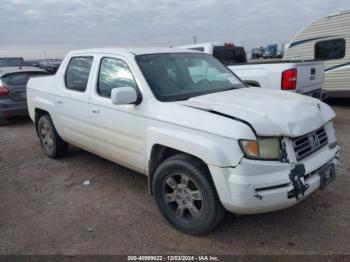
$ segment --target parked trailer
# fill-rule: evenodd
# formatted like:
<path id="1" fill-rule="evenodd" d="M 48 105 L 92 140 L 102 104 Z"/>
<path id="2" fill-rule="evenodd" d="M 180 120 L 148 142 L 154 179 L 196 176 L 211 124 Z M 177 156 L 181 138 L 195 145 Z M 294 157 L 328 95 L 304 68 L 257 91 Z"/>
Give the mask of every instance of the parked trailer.
<path id="1" fill-rule="evenodd" d="M 324 87 L 327 91 L 328 96 L 333 97 L 350 97 L 350 10 L 348 10 L 320 18 L 320 19 L 312 23 L 296 35 L 286 52 L 283 59 L 287 60 L 296 59 L 308 60 L 313 59 L 325 61 L 325 72 Z"/>

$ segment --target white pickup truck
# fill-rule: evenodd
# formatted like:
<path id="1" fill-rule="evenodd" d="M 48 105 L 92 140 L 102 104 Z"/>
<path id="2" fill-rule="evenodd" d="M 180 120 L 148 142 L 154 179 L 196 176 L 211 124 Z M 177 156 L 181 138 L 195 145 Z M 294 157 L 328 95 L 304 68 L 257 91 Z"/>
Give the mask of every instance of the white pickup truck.
<path id="1" fill-rule="evenodd" d="M 322 100 L 326 98 L 326 92 L 322 89 L 324 78 L 324 62 L 318 61 L 293 61 L 277 60 L 266 62 L 251 62 L 247 63 L 246 53 L 243 47 L 237 46 L 231 43 L 200 43 L 198 44 L 179 46 L 181 48 L 192 49 L 213 55 L 223 63 L 240 78 L 245 81 L 248 85 L 263 88 L 279 90 L 285 90 L 303 94 L 317 98 Z"/>
<path id="2" fill-rule="evenodd" d="M 27 94 L 30 117 L 34 122 L 43 151 L 51 158 L 57 158 L 66 154 L 70 143 L 148 176 L 150 192 L 154 194 L 158 207 L 167 220 L 178 229 L 189 234 L 203 234 L 213 229 L 223 216 L 226 210 L 238 214 L 250 214 L 274 211 L 292 206 L 319 188 L 323 189 L 334 180 L 339 148 L 336 142 L 332 121 L 335 115 L 330 107 L 317 99 L 292 93 L 253 87 L 249 88 L 213 56 L 191 50 L 168 48 L 140 48 L 126 49 L 110 48 L 72 51 L 65 58 L 57 73 L 53 76 L 34 78 L 29 81 Z M 199 76 L 198 67 L 202 67 L 203 71 Z"/>

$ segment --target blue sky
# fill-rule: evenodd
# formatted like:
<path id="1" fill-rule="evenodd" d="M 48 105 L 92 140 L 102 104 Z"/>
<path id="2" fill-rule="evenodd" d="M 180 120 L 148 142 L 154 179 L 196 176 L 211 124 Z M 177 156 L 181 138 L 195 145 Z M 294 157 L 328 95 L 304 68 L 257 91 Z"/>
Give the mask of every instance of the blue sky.
<path id="1" fill-rule="evenodd" d="M 43 57 L 45 51 L 47 56 L 62 56 L 69 50 L 78 48 L 112 46 L 139 45 L 147 45 L 166 46 L 192 43 L 192 36 L 198 36 L 198 42 L 227 41 L 242 45 L 249 49 L 256 46 L 264 46 L 270 43 L 278 43 L 289 42 L 294 35 L 308 24 L 322 16 L 342 10 L 350 9 L 350 0 L 301 0 L 297 1 L 283 0 L 188 0 L 184 1 L 174 0 L 123 0 L 111 1 L 85 0 L 34 0 L 0 0 L 0 25 L 2 33 L 0 44 L 0 55 L 23 55 L 28 58 L 35 57 Z"/>

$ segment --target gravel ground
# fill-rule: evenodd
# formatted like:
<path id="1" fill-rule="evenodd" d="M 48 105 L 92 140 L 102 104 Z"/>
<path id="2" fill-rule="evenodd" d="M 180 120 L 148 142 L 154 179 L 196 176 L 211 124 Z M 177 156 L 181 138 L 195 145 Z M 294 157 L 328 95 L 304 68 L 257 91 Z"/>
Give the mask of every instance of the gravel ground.
<path id="1" fill-rule="evenodd" d="M 341 156 L 341 164 L 336 182 L 323 191 L 317 191 L 301 203 L 289 209 L 267 214 L 243 216 L 228 214 L 218 228 L 208 235 L 199 237 L 184 235 L 168 225 L 159 212 L 153 199 L 148 193 L 146 177 L 84 151 L 75 148 L 65 157 L 59 160 L 51 160 L 43 155 L 32 124 L 29 119 L 14 119 L 6 126 L 0 128 L 0 254 L 173 254 L 177 253 L 192 254 L 350 254 L 350 206 L 349 181 L 350 101 L 332 101 L 332 106 L 337 114 L 335 124 L 338 141 L 342 147 Z M 91 184 L 87 186 L 82 185 L 87 179 Z"/>

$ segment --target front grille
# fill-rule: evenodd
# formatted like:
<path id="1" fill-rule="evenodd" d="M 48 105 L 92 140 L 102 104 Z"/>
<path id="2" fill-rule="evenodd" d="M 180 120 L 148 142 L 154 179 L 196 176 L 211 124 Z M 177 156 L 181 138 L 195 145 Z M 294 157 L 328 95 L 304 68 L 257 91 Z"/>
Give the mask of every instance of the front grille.
<path id="1" fill-rule="evenodd" d="M 324 146 L 328 144 L 328 139 L 326 131 L 324 127 L 322 127 L 322 128 L 310 133 L 293 139 L 292 141 L 297 160 L 301 160 L 302 159 L 323 147 Z"/>

